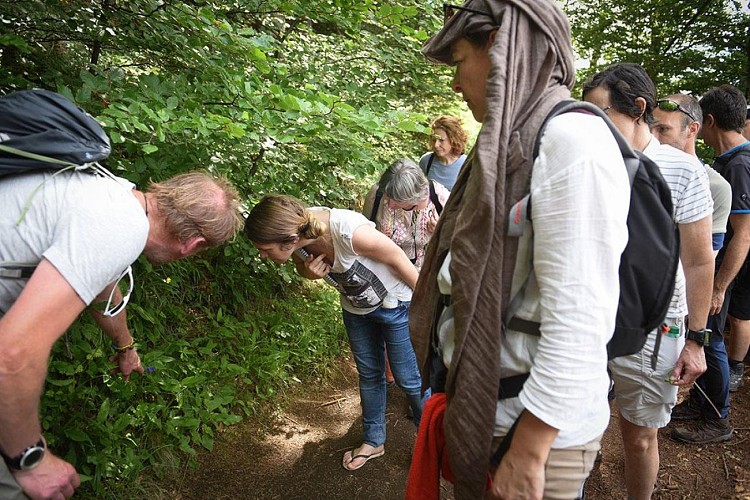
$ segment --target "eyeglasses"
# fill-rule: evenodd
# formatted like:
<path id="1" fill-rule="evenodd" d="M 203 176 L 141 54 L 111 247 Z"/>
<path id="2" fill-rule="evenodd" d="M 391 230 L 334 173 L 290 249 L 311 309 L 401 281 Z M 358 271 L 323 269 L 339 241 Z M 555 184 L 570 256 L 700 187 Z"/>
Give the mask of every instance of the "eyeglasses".
<path id="1" fill-rule="evenodd" d="M 687 115 L 692 121 L 697 121 L 695 117 L 678 103 L 674 101 L 667 99 L 662 99 L 657 101 L 657 107 L 662 110 L 670 112 L 679 111 Z"/>
<path id="2" fill-rule="evenodd" d="M 417 209 L 418 204 L 411 205 L 405 206 L 407 202 L 398 201 L 392 198 L 388 198 L 387 204 L 389 208 L 394 209 L 400 209 L 408 212 Z"/>
<path id="3" fill-rule="evenodd" d="M 128 265 L 128 268 L 122 272 L 112 288 L 102 314 L 107 317 L 114 317 L 125 309 L 134 288 L 134 282 L 132 272 L 132 267 Z M 123 296 L 122 301 L 113 307 L 112 302 L 116 291 L 119 287 L 120 282 L 126 277 L 128 278 L 128 290 Z"/>
<path id="4" fill-rule="evenodd" d="M 444 24 L 445 24 L 459 11 L 469 12 L 469 13 L 491 17 L 493 16 L 488 13 L 481 11 L 465 7 L 449 4 L 443 4 Z"/>

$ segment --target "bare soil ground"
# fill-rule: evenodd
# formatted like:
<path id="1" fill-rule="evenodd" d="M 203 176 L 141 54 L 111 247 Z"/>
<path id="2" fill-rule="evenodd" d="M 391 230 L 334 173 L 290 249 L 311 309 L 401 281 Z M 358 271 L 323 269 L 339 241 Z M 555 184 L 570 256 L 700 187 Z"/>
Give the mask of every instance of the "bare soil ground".
<path id="1" fill-rule="evenodd" d="M 168 497 L 178 500 L 229 499 L 321 499 L 370 500 L 403 498 L 413 444 L 416 432 L 411 420 L 406 417 L 406 400 L 396 387 L 389 388 L 388 393 L 386 454 L 354 472 L 345 471 L 341 465 L 343 452 L 361 443 L 361 423 L 356 371 L 350 359 L 343 359 L 330 379 L 310 381 L 290 392 L 279 406 L 224 432 L 217 440 L 213 452 L 199 455 L 197 468 L 184 470 L 182 476 L 170 478 L 163 486 Z M 732 423 L 736 430 L 731 442 L 694 447 L 677 443 L 668 438 L 669 427 L 659 433 L 661 463 L 656 500 L 709 499 L 750 500 L 750 377 L 746 376 L 744 387 L 732 395 Z M 602 441 L 603 458 L 594 470 L 586 486 L 586 500 L 625 498 L 622 449 L 617 426 L 616 409 L 613 404 L 612 421 Z M 450 486 L 444 483 L 442 499 L 449 500 L 453 498 Z"/>

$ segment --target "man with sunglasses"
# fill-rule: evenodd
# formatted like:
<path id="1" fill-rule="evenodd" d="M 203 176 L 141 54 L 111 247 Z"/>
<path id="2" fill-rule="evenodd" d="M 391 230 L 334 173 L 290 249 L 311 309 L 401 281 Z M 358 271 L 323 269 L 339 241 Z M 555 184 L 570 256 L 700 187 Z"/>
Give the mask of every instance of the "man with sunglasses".
<path id="1" fill-rule="evenodd" d="M 126 301 L 116 283 L 130 277 L 129 291 L 133 285 L 128 266 L 142 254 L 153 263 L 166 263 L 223 243 L 238 231 L 242 222 L 238 209 L 239 196 L 228 181 L 197 172 L 179 175 L 140 191 L 124 179 L 71 170 L 54 174 L 44 169 L 28 173 L 9 175 L 0 180 L 0 457 L 0 499 L 11 500 L 70 497 L 80 482 L 74 467 L 48 450 L 42 432 L 39 415 L 39 404 L 51 348 L 87 306 L 98 301 L 107 301 L 104 311 L 93 310 L 94 318 L 112 340 L 119 371 L 127 378 L 132 372 L 143 373 L 133 337 L 129 334 L 123 309 Z"/>
<path id="2" fill-rule="evenodd" d="M 662 144 L 666 144 L 683 151 L 697 158 L 696 149 L 696 140 L 700 131 L 703 116 L 699 103 L 694 97 L 684 94 L 672 94 L 658 101 L 653 113 L 654 120 L 651 126 L 651 132 Z M 715 256 L 723 246 L 731 202 L 731 186 L 719 173 L 709 166 L 704 164 L 708 175 L 710 190 L 714 205 L 712 216 L 712 244 Z"/>
<path id="3" fill-rule="evenodd" d="M 706 325 L 710 301 L 710 289 L 707 285 L 713 278 L 713 256 L 711 240 L 711 217 L 713 206 L 706 170 L 699 160 L 673 147 L 660 143 L 650 130 L 654 109 L 658 107 L 655 85 L 643 68 L 635 63 L 618 63 L 595 75 L 584 84 L 583 99 L 603 109 L 634 149 L 642 152 L 657 164 L 670 189 L 674 210 L 673 217 L 680 233 L 680 261 L 673 296 L 665 320 L 665 328 L 660 328 L 648 337 L 645 347 L 638 353 L 613 359 L 608 363 L 613 381 L 625 458 L 625 480 L 628 498 L 646 500 L 651 498 L 659 469 L 658 430 L 669 423 L 671 410 L 677 402 L 678 385 L 689 385 L 707 369 L 703 349 L 706 344 Z M 649 361 L 656 359 L 655 368 Z"/>
<path id="4" fill-rule="evenodd" d="M 536 138 L 548 113 L 560 102 L 569 99 L 575 73 L 568 21 L 556 3 L 546 0 L 469 0 L 461 6 L 445 6 L 446 26 L 422 48 L 428 59 L 455 67 L 452 89 L 460 94 L 482 128 L 458 178 L 432 238 L 414 296 L 410 324 L 424 384 L 442 392 L 426 403 L 438 413 L 447 399 L 444 420 L 445 441 L 457 499 L 482 498 L 485 486 L 490 487 L 486 498 L 576 498 L 595 461 L 601 436 L 609 421 L 606 344 L 613 335 L 619 292 L 618 264 L 627 240 L 627 218 L 630 190 L 622 155 L 605 121 L 586 113 L 564 113 L 548 121 L 535 157 Z M 533 230 L 526 224 L 520 237 L 509 233 L 510 220 L 526 220 L 510 208 L 531 191 L 533 199 Z M 517 309 L 516 318 L 541 323 L 539 337 L 502 324 L 510 309 Z M 500 441 L 508 444 L 507 453 L 490 463 Z M 410 474 L 409 492 L 418 475 Z M 501 385 L 500 379 L 524 383 Z"/>
<path id="5" fill-rule="evenodd" d="M 742 380 L 742 362 L 750 342 L 750 273 L 747 260 L 750 240 L 750 142 L 741 135 L 746 115 L 747 103 L 743 94 L 733 86 L 723 85 L 706 92 L 699 102 L 703 115 L 703 122 L 700 134 L 705 143 L 713 149 L 716 155 L 713 166 L 730 184 L 732 189 L 731 209 L 725 244 L 716 259 L 716 271 L 713 287 L 710 324 L 714 334 L 706 348 L 707 372 L 697 380 L 688 399 L 674 410 L 681 420 L 696 420 L 695 428 L 683 427 L 673 429 L 672 436 L 683 443 L 700 444 L 728 439 L 732 434 L 717 431 L 717 421 L 728 421 L 730 382 L 733 378 L 737 388 Z M 722 336 L 728 315 L 731 327 L 730 343 L 727 349 Z"/>

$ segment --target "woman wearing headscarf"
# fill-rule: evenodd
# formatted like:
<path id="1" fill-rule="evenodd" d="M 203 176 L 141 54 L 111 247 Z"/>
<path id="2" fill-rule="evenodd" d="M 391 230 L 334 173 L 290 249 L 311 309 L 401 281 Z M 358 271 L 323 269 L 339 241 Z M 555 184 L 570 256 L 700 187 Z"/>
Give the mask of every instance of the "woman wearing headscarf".
<path id="1" fill-rule="evenodd" d="M 593 465 L 601 436 L 609 421 L 606 343 L 612 335 L 619 295 L 618 263 L 627 240 L 629 185 L 621 154 L 606 124 L 597 117 L 580 113 L 565 113 L 547 122 L 536 157 L 533 145 L 547 115 L 562 100 L 569 99 L 575 73 L 567 18 L 551 0 L 469 0 L 461 7 L 446 5 L 446 24 L 422 49 L 430 60 L 456 66 L 452 89 L 460 92 L 476 120 L 483 124 L 476 143 L 461 171 L 429 245 L 414 298 L 410 325 L 424 384 L 447 393 L 444 425 L 434 426 L 438 435 L 444 429 L 448 463 L 454 477 L 456 499 L 480 499 L 490 478 L 489 498 L 576 498 Z M 508 235 L 510 208 L 531 191 L 533 202 L 533 239 L 527 223 L 520 237 Z M 540 323 L 539 337 L 502 327 L 512 299 L 517 297 L 516 317 Z M 438 394 L 427 404 L 411 470 L 409 489 L 420 473 L 420 444 L 432 418 L 432 401 L 446 400 Z M 495 470 L 489 464 L 494 447 L 506 437 L 507 450 Z M 523 381 L 499 394 L 500 378 Z"/>

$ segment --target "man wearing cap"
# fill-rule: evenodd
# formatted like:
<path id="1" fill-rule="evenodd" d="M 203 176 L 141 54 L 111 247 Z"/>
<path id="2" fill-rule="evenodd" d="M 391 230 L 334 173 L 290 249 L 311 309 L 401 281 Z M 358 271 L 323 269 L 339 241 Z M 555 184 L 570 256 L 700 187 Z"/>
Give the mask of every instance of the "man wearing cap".
<path id="1" fill-rule="evenodd" d="M 445 443 L 457 499 L 480 498 L 487 486 L 489 498 L 576 498 L 592 467 L 602 434 L 609 421 L 606 344 L 612 335 L 619 294 L 618 267 L 628 237 L 626 224 L 630 189 L 622 156 L 605 122 L 586 113 L 565 113 L 548 121 L 535 158 L 534 145 L 545 117 L 560 101 L 569 99 L 575 73 L 568 21 L 556 4 L 547 0 L 469 0 L 461 6 L 445 6 L 446 24 L 422 49 L 428 59 L 455 67 L 452 89 L 460 93 L 482 128 L 437 226 L 415 291 L 410 325 L 424 383 L 448 395 L 444 417 Z M 527 226 L 520 237 L 508 235 L 510 208 L 530 191 L 533 199 L 533 239 Z M 501 327 L 512 298 L 518 296 L 516 317 L 541 323 L 540 337 Z M 517 423 L 507 450 L 496 469 L 488 466 L 496 446 Z M 500 380 L 526 377 L 524 382 L 498 399 Z"/>

